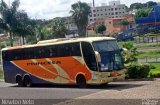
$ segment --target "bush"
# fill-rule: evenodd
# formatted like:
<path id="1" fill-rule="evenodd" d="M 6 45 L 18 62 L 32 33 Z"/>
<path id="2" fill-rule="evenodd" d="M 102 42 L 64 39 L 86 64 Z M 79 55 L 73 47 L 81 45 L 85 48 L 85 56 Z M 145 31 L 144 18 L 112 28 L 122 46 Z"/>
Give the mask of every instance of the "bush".
<path id="1" fill-rule="evenodd" d="M 159 78 L 160 76 L 160 72 L 156 73 L 151 73 L 149 74 L 151 78 Z"/>
<path id="2" fill-rule="evenodd" d="M 128 74 L 129 78 L 134 78 L 132 79 L 141 78 L 146 78 L 148 75 L 150 71 L 150 67 L 149 64 L 143 64 L 133 63 L 129 65 L 128 68 Z"/>
<path id="3" fill-rule="evenodd" d="M 156 67 L 152 64 L 150 64 L 150 69 L 155 69 Z"/>

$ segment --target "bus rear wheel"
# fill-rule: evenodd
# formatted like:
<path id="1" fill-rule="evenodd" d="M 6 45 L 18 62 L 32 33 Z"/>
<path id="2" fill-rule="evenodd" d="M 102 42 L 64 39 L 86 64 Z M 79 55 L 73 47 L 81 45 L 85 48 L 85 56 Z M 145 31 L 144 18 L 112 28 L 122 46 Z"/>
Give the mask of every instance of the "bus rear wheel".
<path id="1" fill-rule="evenodd" d="M 23 87 L 24 85 L 23 86 L 23 81 L 21 76 L 18 76 L 16 79 L 16 83 L 18 83 L 18 87 Z"/>
<path id="2" fill-rule="evenodd" d="M 32 83 L 30 77 L 29 76 L 25 76 L 24 79 L 23 83 L 24 81 L 24 86 L 27 87 L 31 87 Z"/>
<path id="3" fill-rule="evenodd" d="M 79 75 L 79 77 L 78 75 L 76 81 L 79 88 L 86 88 L 87 86 L 85 77 L 83 75 Z"/>

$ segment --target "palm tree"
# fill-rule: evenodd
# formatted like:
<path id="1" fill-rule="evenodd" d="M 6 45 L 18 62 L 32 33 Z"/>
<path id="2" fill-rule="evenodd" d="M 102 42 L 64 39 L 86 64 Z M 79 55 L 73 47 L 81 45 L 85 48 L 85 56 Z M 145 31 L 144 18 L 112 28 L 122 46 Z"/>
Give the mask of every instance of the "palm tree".
<path id="1" fill-rule="evenodd" d="M 52 34 L 51 38 L 64 38 L 67 33 L 68 30 L 67 29 L 63 20 L 61 19 L 58 19 L 54 20 L 51 27 L 52 27 Z"/>
<path id="2" fill-rule="evenodd" d="M 74 18 L 75 24 L 76 24 L 78 29 L 78 33 L 80 37 L 85 37 L 86 35 L 86 29 L 88 22 L 88 15 L 90 14 L 91 10 L 90 6 L 88 4 L 84 3 L 83 3 L 79 1 L 80 2 L 78 2 L 74 4 L 72 4 L 71 8 L 73 9 L 70 11 L 72 14 L 73 20 Z"/>
<path id="3" fill-rule="evenodd" d="M 14 34 L 18 35 L 18 36 L 22 37 L 23 41 L 23 46 L 25 44 L 25 40 L 24 40 L 27 35 L 30 35 L 34 33 L 33 31 L 34 31 L 32 28 L 30 19 L 28 17 L 27 13 L 23 11 L 19 11 L 17 12 L 15 17 L 16 17 L 15 21 L 16 23 L 14 27 Z"/>
<path id="4" fill-rule="evenodd" d="M 45 40 L 45 36 L 47 29 L 44 25 L 37 24 L 35 27 L 36 39 L 37 41 L 44 40 Z"/>
<path id="5" fill-rule="evenodd" d="M 11 6 L 9 6 L 2 0 L 1 0 L 0 7 L 0 16 L 1 14 L 0 23 L 0 28 L 4 30 L 9 34 L 10 40 L 10 45 L 13 46 L 13 36 L 15 25 L 16 24 L 17 24 L 15 20 L 16 20 L 16 16 L 17 10 L 19 6 L 20 3 L 19 0 L 15 0 L 13 1 Z"/>

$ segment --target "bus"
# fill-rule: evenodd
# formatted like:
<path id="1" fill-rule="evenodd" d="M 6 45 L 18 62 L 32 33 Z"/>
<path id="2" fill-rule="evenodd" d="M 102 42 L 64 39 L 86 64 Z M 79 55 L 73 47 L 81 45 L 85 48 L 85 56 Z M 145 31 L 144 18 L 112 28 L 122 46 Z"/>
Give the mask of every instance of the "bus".
<path id="1" fill-rule="evenodd" d="M 2 56 L 2 61 L 4 76 L 4 81 L 8 83 L 18 83 L 18 86 L 23 87 L 21 86 L 29 87 L 33 84 L 43 84 L 47 83 L 60 84 L 77 84 L 80 88 L 84 88 L 89 84 L 98 84 L 98 85 L 102 84 L 106 84 L 110 82 L 115 81 L 124 80 L 126 71 L 121 53 L 121 49 L 118 45 L 116 38 L 106 37 L 88 37 L 86 38 L 70 38 L 54 39 L 50 40 L 40 41 L 36 44 L 32 45 L 26 45 L 14 47 L 4 48 L 1 50 Z"/>

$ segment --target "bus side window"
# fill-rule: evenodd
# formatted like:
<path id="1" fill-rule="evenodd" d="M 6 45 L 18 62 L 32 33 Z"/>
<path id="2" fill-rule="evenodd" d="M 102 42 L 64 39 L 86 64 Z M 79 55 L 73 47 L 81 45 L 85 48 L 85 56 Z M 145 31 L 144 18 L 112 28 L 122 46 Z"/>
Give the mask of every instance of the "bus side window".
<path id="1" fill-rule="evenodd" d="M 12 50 L 8 50 L 6 51 L 5 52 L 5 59 L 6 61 L 10 61 L 14 60 L 14 52 L 10 51 Z"/>
<path id="2" fill-rule="evenodd" d="M 72 56 L 81 56 L 80 45 L 80 43 L 76 43 L 72 44 L 71 48 L 70 52 L 71 50 Z"/>
<path id="3" fill-rule="evenodd" d="M 84 59 L 88 67 L 92 70 L 97 70 L 97 65 L 95 56 L 94 51 L 90 43 L 86 42 L 82 42 L 81 45 L 82 43 L 82 51 Z"/>
<path id="4" fill-rule="evenodd" d="M 50 57 L 58 57 L 58 46 L 52 46 L 50 49 Z"/>

